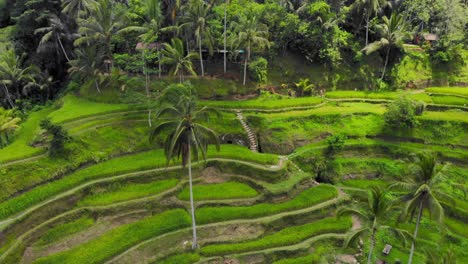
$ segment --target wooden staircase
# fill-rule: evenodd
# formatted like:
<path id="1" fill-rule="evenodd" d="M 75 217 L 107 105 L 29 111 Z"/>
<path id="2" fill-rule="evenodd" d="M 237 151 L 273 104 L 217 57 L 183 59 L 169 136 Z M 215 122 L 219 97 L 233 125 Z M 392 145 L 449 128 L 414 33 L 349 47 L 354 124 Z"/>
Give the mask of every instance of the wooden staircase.
<path id="1" fill-rule="evenodd" d="M 246 122 L 241 110 L 236 110 L 236 116 L 239 121 L 246 132 L 248 137 L 249 143 L 249 148 L 251 151 L 258 152 L 258 146 L 256 137 L 252 130 L 248 125 Z"/>

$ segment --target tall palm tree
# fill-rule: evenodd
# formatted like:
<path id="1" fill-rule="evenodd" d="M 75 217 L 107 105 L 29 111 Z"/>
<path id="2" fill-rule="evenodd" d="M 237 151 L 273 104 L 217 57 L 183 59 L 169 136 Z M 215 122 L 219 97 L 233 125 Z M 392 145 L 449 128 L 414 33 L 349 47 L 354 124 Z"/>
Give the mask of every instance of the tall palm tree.
<path id="1" fill-rule="evenodd" d="M 383 16 L 383 24 L 377 26 L 381 36 L 381 39 L 369 44 L 363 49 L 367 55 L 381 49 L 385 49 L 385 60 L 383 69 L 381 77 L 381 81 L 384 77 L 388 63 L 390 52 L 393 47 L 401 47 L 405 38 L 407 37 L 408 33 L 406 30 L 406 26 L 402 16 L 393 12 L 390 18 Z"/>
<path id="2" fill-rule="evenodd" d="M 202 44 L 203 36 L 206 36 L 207 44 L 211 54 L 213 47 L 212 39 L 208 22 L 210 14 L 210 10 L 211 6 L 202 0 L 190 0 L 185 7 L 184 14 L 183 18 L 184 26 L 188 26 L 193 32 L 195 36 L 199 51 L 199 55 L 201 71 L 201 76 L 204 77 L 204 68 L 202 50 Z"/>
<path id="3" fill-rule="evenodd" d="M 80 37 L 75 40 L 75 46 L 88 45 L 93 44 L 102 46 L 103 48 L 105 60 L 112 63 L 112 46 L 111 44 L 112 36 L 117 33 L 122 24 L 123 19 L 123 14 L 120 9 L 117 8 L 113 0 L 98 0 L 97 5 L 92 9 L 89 17 L 85 19 L 78 19 Z M 108 69 L 109 73 L 110 69 Z"/>
<path id="4" fill-rule="evenodd" d="M 205 107 L 199 108 L 197 105 L 197 99 L 190 85 L 183 85 L 181 84 L 169 86 L 165 91 L 161 98 L 162 106 L 156 114 L 156 118 L 159 122 L 150 135 L 150 141 L 153 142 L 156 136 L 162 133 L 168 133 L 164 143 L 165 149 L 165 153 L 168 163 L 172 160 L 177 159 L 181 160 L 183 167 L 188 166 L 190 200 L 193 234 L 192 249 L 198 248 L 197 239 L 195 213 L 194 202 L 192 188 L 192 175 L 191 166 L 192 156 L 197 161 L 200 153 L 204 160 L 206 159 L 207 147 L 209 143 L 214 142 L 218 151 L 220 147 L 219 138 L 215 131 L 201 124 L 200 121 L 208 121 L 211 112 L 217 114 L 216 110 Z"/>
<path id="5" fill-rule="evenodd" d="M 49 25 L 45 27 L 39 28 L 34 31 L 34 33 L 42 36 L 37 49 L 38 53 L 46 51 L 51 48 L 57 51 L 58 55 L 61 52 L 68 62 L 71 61 L 69 57 L 62 42 L 62 38 L 66 41 L 72 41 L 73 35 L 67 27 L 66 23 L 63 23 L 61 19 L 57 15 L 53 14 L 48 14 L 48 19 Z"/>
<path id="6" fill-rule="evenodd" d="M 76 59 L 69 61 L 70 66 L 69 71 L 72 76 L 75 76 L 83 81 L 86 80 L 93 81 L 98 92 L 101 92 L 100 88 L 100 84 L 102 79 L 104 66 L 104 54 L 102 50 L 97 46 L 88 46 L 76 50 Z"/>
<path id="7" fill-rule="evenodd" d="M 244 68 L 243 85 L 246 85 L 246 80 L 247 66 L 251 56 L 252 48 L 262 49 L 269 46 L 270 44 L 267 38 L 268 34 L 268 30 L 267 26 L 259 22 L 255 16 L 250 17 L 244 16 L 239 16 L 239 22 L 234 24 L 235 30 L 237 32 L 237 36 L 233 42 L 235 46 L 241 47 L 245 49 L 244 60 Z"/>
<path id="8" fill-rule="evenodd" d="M 362 224 L 362 227 L 352 232 L 345 241 L 346 246 L 357 241 L 360 238 L 369 238 L 369 249 L 367 262 L 368 264 L 372 263 L 372 257 L 376 241 L 376 235 L 379 230 L 389 230 L 404 240 L 412 236 L 407 231 L 398 229 L 381 224 L 388 218 L 388 214 L 393 210 L 393 203 L 387 198 L 385 192 L 379 187 L 372 187 L 368 192 L 367 202 L 364 202 L 358 205 L 357 208 L 343 207 L 338 210 L 338 215 L 354 215 L 359 218 Z"/>
<path id="9" fill-rule="evenodd" d="M 17 99 L 21 99 L 21 94 L 27 94 L 27 89 L 36 84 L 35 77 L 38 72 L 39 72 L 38 68 L 33 65 L 25 67 L 22 66 L 24 59 L 22 56 L 17 56 L 14 50 L 8 49 L 0 53 L 0 84 L 3 88 L 5 93 L 5 97 L 12 108 L 14 107 L 14 101 Z M 11 89 L 14 94 L 9 93 Z"/>
<path id="10" fill-rule="evenodd" d="M 95 0 L 64 0 L 62 3 L 62 13 L 66 14 L 76 19 L 77 19 L 80 14 L 80 12 L 85 12 L 83 13 L 89 14 L 93 8 L 97 3 Z"/>
<path id="11" fill-rule="evenodd" d="M 185 54 L 184 49 L 183 42 L 177 38 L 170 39 L 172 44 L 164 43 L 164 48 L 162 51 L 163 58 L 161 60 L 162 63 L 172 65 L 172 70 L 171 68 L 170 74 L 174 76 L 179 74 L 179 80 L 181 84 L 183 80 L 183 72 L 186 71 L 195 76 L 197 75 L 193 69 L 192 59 L 196 59 L 198 55 L 196 53 L 192 52 Z"/>
<path id="12" fill-rule="evenodd" d="M 411 166 L 411 174 L 405 177 L 403 181 L 393 183 L 390 187 L 399 191 L 404 191 L 406 194 L 401 197 L 402 201 L 406 203 L 403 213 L 403 217 L 411 219 L 417 214 L 416 225 L 414 232 L 413 239 L 417 238 L 420 223 L 424 208 L 427 209 L 432 217 L 440 223 L 442 223 L 444 215 L 444 210 L 438 198 L 443 198 L 447 200 L 453 200 L 451 197 L 440 191 L 441 190 L 440 185 L 445 177 L 444 174 L 446 166 L 438 168 L 435 156 L 427 154 L 420 154 L 416 163 Z M 413 240 L 408 263 L 411 264 L 413 258 L 415 247 L 415 243 Z"/>
<path id="13" fill-rule="evenodd" d="M 359 0 L 355 2 L 354 1 L 353 7 L 357 9 L 358 10 L 363 10 L 366 21 L 366 26 L 365 24 L 366 32 L 366 36 L 365 43 L 366 47 L 368 45 L 369 33 L 369 29 L 371 16 L 373 16 L 377 14 L 381 8 L 385 5 L 386 1 L 387 0 Z"/>

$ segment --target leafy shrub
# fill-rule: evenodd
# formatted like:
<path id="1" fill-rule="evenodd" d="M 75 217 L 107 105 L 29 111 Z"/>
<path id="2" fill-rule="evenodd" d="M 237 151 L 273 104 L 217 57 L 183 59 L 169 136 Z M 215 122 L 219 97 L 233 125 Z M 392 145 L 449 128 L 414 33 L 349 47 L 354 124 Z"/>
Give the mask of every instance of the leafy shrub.
<path id="1" fill-rule="evenodd" d="M 422 114 L 422 109 L 417 110 L 418 107 L 416 106 L 415 102 L 406 97 L 403 96 L 393 102 L 389 105 L 384 117 L 387 126 L 394 128 L 410 128 L 414 127 L 417 123 L 416 114 Z"/>
<path id="2" fill-rule="evenodd" d="M 327 147 L 325 150 L 326 157 L 327 156 L 331 156 L 343 149 L 345 142 L 345 140 L 348 138 L 344 135 L 339 134 L 330 136 L 326 139 L 327 143 Z"/>
<path id="3" fill-rule="evenodd" d="M 266 203 L 256 204 L 252 206 L 240 206 L 236 207 L 232 206 L 208 207 L 201 207 L 196 212 L 197 221 L 201 223 L 210 223 L 235 219 L 249 219 L 267 215 L 271 215 L 276 213 L 310 207 L 311 206 L 333 198 L 337 196 L 337 190 L 333 186 L 327 185 L 320 185 L 302 192 L 299 195 L 288 201 L 283 203 Z"/>
<path id="4" fill-rule="evenodd" d="M 48 134 L 52 136 L 51 142 L 50 140 L 49 155 L 51 157 L 57 157 L 62 155 L 66 153 L 64 145 L 66 144 L 64 143 L 70 140 L 70 138 L 66 130 L 63 129 L 62 126 L 54 124 L 49 120 L 51 119 L 45 119 L 41 121 L 40 126 L 41 128 L 46 130 Z"/>
<path id="5" fill-rule="evenodd" d="M 201 249 L 202 254 L 210 256 L 213 255 L 222 255 L 240 252 L 259 250 L 267 248 L 271 248 L 281 246 L 295 244 L 313 236 L 326 233 L 342 232 L 345 231 L 351 227 L 351 221 L 350 217 L 338 218 L 327 218 L 303 225 L 299 226 L 289 227 L 270 235 L 265 236 L 259 239 L 238 243 L 230 244 L 222 244 L 208 245 Z"/>
<path id="6" fill-rule="evenodd" d="M 250 75 L 252 76 L 254 80 L 261 83 L 265 83 L 268 79 L 268 62 L 265 58 L 261 57 L 259 57 L 253 61 L 248 64 L 248 67 Z"/>

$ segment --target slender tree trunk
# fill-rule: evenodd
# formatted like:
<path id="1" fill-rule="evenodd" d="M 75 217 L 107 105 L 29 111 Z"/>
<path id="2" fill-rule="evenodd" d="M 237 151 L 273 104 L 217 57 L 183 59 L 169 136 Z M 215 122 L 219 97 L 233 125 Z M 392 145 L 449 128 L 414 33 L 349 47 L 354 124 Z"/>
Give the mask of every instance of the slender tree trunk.
<path id="1" fill-rule="evenodd" d="M 224 73 L 226 73 L 227 69 L 227 0 L 225 1 L 224 16 Z"/>
<path id="2" fill-rule="evenodd" d="M 417 237 L 419 227 L 422 214 L 423 210 L 423 200 L 420 201 L 418 216 L 417 218 L 416 227 L 414 232 L 413 239 L 414 239 L 412 243 L 409 257 L 408 262 L 408 264 L 411 264 L 412 262 L 413 257 L 415 248 L 415 241 Z"/>
<path id="3" fill-rule="evenodd" d="M 368 43 L 369 27 L 369 23 L 370 15 L 369 11 L 366 11 L 366 37 L 365 44 L 367 47 Z"/>
<path id="4" fill-rule="evenodd" d="M 158 71 L 159 69 L 158 75 L 159 80 L 161 77 L 162 68 L 161 65 L 161 58 L 160 51 L 158 48 Z"/>
<path id="5" fill-rule="evenodd" d="M 247 51 L 245 60 L 244 69 L 243 84 L 245 87 L 246 82 L 246 78 L 247 66 L 250 55 L 250 40 L 247 47 Z"/>
<path id="6" fill-rule="evenodd" d="M 201 72 L 201 76 L 204 77 L 204 66 L 203 61 L 202 48 L 202 44 L 201 46 L 202 39 L 200 35 L 198 39 L 199 45 L 199 52 L 200 60 Z"/>
<path id="7" fill-rule="evenodd" d="M 390 51 L 391 47 L 389 46 L 387 49 L 385 62 L 384 65 L 383 71 L 380 79 L 383 80 L 384 76 L 385 76 L 386 68 L 388 63 Z"/>
<path id="8" fill-rule="evenodd" d="M 57 35 L 57 39 L 64 55 L 68 63 L 69 61 L 70 63 L 70 60 L 61 41 L 61 40 Z"/>
<path id="9" fill-rule="evenodd" d="M 12 100 L 7 87 L 5 84 L 3 84 L 4 90 L 5 88 L 6 98 L 9 103 L 11 107 L 12 108 L 16 107 L 15 106 Z"/>
<path id="10" fill-rule="evenodd" d="M 143 71 L 145 75 L 145 87 L 147 99 L 148 105 L 148 123 L 149 127 L 152 127 L 151 116 L 151 108 L 149 105 L 150 100 L 149 83 L 149 78 L 147 70 L 145 57 L 144 54 L 144 50 L 142 53 L 142 58 L 144 63 L 143 66 Z"/>
<path id="11" fill-rule="evenodd" d="M 375 229 L 372 229 L 372 233 L 370 241 L 370 245 L 369 250 L 367 264 L 371 264 L 372 262 L 372 258 L 373 252 L 375 245 Z"/>
<path id="12" fill-rule="evenodd" d="M 179 83 L 182 83 L 182 74 L 180 70 L 179 73 Z"/>
<path id="13" fill-rule="evenodd" d="M 98 81 L 95 79 L 94 82 L 95 80 L 95 85 L 98 92 L 101 93 L 101 91 L 99 87 Z"/>
<path id="14" fill-rule="evenodd" d="M 192 180 L 191 161 L 191 160 L 190 139 L 189 138 L 188 151 L 188 164 L 189 182 L 190 202 L 191 210 L 192 226 L 193 236 L 192 249 L 194 249 L 198 248 L 197 239 L 196 226 L 194 203 L 192 187 Z"/>

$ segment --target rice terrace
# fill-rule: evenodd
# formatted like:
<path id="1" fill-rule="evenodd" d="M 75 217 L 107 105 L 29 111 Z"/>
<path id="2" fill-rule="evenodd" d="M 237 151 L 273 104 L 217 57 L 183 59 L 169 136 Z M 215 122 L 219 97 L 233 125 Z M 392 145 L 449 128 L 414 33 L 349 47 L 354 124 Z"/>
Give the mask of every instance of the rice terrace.
<path id="1" fill-rule="evenodd" d="M 0 264 L 256 264 L 365 263 L 468 264 L 468 2 L 459 0 L 180 0 L 0 0 Z"/>

